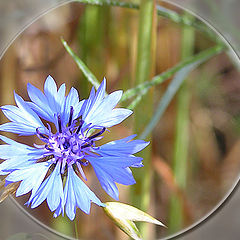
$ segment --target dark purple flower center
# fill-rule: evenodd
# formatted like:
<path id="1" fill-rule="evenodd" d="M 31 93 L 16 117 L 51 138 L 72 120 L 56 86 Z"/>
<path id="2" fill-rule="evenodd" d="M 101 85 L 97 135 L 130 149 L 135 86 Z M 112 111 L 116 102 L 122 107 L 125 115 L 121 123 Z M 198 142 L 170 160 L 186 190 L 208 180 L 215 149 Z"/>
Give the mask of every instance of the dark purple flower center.
<path id="1" fill-rule="evenodd" d="M 77 120 L 73 120 L 73 109 L 71 106 L 69 120 L 67 126 L 63 126 L 61 119 L 59 114 L 57 118 L 58 122 L 58 131 L 54 134 L 53 134 L 49 125 L 48 126 L 49 130 L 47 134 L 42 134 L 37 128 L 36 131 L 37 135 L 42 141 L 46 143 L 44 147 L 48 150 L 47 155 L 53 155 L 52 162 L 55 163 L 61 160 L 61 173 L 63 174 L 67 166 L 71 165 L 76 164 L 79 170 L 83 177 L 85 176 L 82 170 L 81 165 L 88 166 L 88 162 L 85 158 L 85 156 L 93 154 L 95 146 L 94 142 L 103 137 L 99 137 L 105 132 L 106 128 L 104 126 L 101 130 L 95 134 L 88 136 L 90 131 L 100 127 L 92 126 L 88 124 L 83 127 L 84 122 L 81 118 L 79 121 L 78 126 L 76 126 Z"/>

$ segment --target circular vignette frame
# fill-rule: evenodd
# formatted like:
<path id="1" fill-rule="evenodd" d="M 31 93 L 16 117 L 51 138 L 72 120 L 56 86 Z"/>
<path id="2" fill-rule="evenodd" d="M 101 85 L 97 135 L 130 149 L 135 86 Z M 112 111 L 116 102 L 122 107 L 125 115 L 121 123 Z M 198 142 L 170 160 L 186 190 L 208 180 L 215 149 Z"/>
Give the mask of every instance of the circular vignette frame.
<path id="1" fill-rule="evenodd" d="M 231 188 L 212 210 L 205 215 L 197 221 L 188 227 L 187 227 L 176 233 L 160 239 L 165 240 L 176 239 L 193 231 L 200 227 L 204 224 L 211 218 L 215 216 L 231 199 L 233 195 L 238 189 L 240 185 L 240 172 L 232 184 Z M 214 32 L 220 38 L 221 38 L 230 51 L 233 58 L 240 64 L 240 58 L 236 51 L 230 42 L 226 39 L 218 28 L 209 23 L 207 19 L 204 18 L 197 13 L 182 6 L 178 3 L 173 2 L 170 0 L 162 0 L 162 2 L 165 2 L 180 9 L 185 11 L 194 16 L 201 21 Z M 44 15 L 51 12 L 59 7 L 66 5 L 66 4 L 76 2 L 73 0 L 64 0 L 57 3 L 53 6 L 44 10 L 31 19 L 28 23 L 24 25 L 22 29 L 18 31 L 10 41 L 5 45 L 0 53 L 0 60 L 1 60 L 6 51 L 22 32 L 26 29 L 32 24 L 39 19 Z M 11 196 L 10 197 L 11 201 L 28 217 L 44 229 L 60 237 L 70 240 L 74 240 L 75 238 L 65 235 L 49 227 L 45 224 L 33 216 L 28 212 Z"/>

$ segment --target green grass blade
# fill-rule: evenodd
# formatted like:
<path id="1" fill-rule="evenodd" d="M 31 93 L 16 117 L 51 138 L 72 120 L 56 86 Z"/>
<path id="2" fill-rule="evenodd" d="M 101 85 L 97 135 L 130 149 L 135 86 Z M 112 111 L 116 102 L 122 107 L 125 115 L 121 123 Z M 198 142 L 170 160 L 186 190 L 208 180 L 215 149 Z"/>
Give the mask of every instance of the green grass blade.
<path id="1" fill-rule="evenodd" d="M 195 29 L 200 31 L 210 38 L 216 42 L 217 42 L 221 41 L 219 37 L 217 36 L 213 30 L 201 22 L 197 20 L 193 20 L 193 19 L 182 15 L 174 11 L 161 6 L 157 6 L 157 14 L 174 22 L 185 26 L 189 26 L 195 28 Z M 118 0 L 76 0 L 74 1 L 87 4 L 100 5 L 116 6 L 118 7 L 134 9 L 138 9 L 140 8 L 139 4 L 134 3 L 129 1 L 126 2 Z"/>
<path id="2" fill-rule="evenodd" d="M 187 180 L 187 160 L 188 156 L 189 134 L 188 128 L 189 124 L 189 115 L 190 97 L 191 91 L 190 91 L 188 79 L 182 84 L 177 95 L 176 116 L 176 122 L 175 141 L 173 155 L 173 159 L 172 166 L 175 179 L 177 184 L 181 189 L 185 189 Z M 169 232 L 172 233 L 176 232 L 184 226 L 184 217 L 183 204 L 181 200 L 176 194 L 172 194 L 170 205 L 169 220 Z M 193 28 L 185 27 L 182 30 L 182 46 L 181 50 L 182 54 L 181 58 L 184 60 L 185 59 L 193 54 L 194 48 L 195 32 Z"/>
<path id="3" fill-rule="evenodd" d="M 98 88 L 100 84 L 96 77 L 95 76 L 88 68 L 83 62 L 73 51 L 69 46 L 65 40 L 63 39 L 61 39 L 62 43 L 67 51 L 74 60 L 77 65 L 87 79 L 96 89 Z"/>
<path id="4" fill-rule="evenodd" d="M 138 32 L 138 39 L 137 54 L 136 65 L 135 84 L 140 84 L 150 79 L 152 66 L 154 65 L 154 57 L 155 35 L 154 20 L 156 15 L 155 1 L 151 0 L 142 0 L 140 6 Z M 134 171 L 134 175 L 136 180 L 136 184 L 131 188 L 131 201 L 133 205 L 144 211 L 148 211 L 150 200 L 151 172 L 151 146 L 147 146 L 149 147 L 142 152 L 141 151 L 141 156 L 144 160 L 144 168 Z M 148 92 L 148 98 L 142 103 L 141 107 L 136 108 L 134 115 L 135 122 L 134 126 L 135 130 L 133 131 L 138 134 L 145 125 L 149 120 L 149 118 L 152 114 L 153 98 L 153 94 Z M 144 239 L 148 239 L 148 230 L 145 225 L 139 223 L 139 229 Z"/>
<path id="5" fill-rule="evenodd" d="M 200 61 L 195 63 L 194 63 L 187 66 L 182 69 L 176 74 L 174 78 L 169 85 L 163 96 L 158 104 L 156 112 L 155 112 L 153 117 L 150 122 L 144 130 L 140 136 L 141 139 L 145 139 L 151 132 L 157 124 L 165 111 L 170 102 L 173 98 L 186 77 L 190 72 L 191 71 L 198 66 L 201 62 Z"/>
<path id="6" fill-rule="evenodd" d="M 129 89 L 125 91 L 121 99 L 121 102 L 125 101 L 137 95 L 143 95 L 147 93 L 150 88 L 157 85 L 162 83 L 171 77 L 183 68 L 194 62 L 201 61 L 201 63 L 220 53 L 226 49 L 226 47 L 225 46 L 220 44 L 199 53 L 182 61 L 178 64 L 166 71 L 161 74 L 156 76 L 151 79 L 151 81 L 147 81 L 136 86 L 136 87 Z"/>

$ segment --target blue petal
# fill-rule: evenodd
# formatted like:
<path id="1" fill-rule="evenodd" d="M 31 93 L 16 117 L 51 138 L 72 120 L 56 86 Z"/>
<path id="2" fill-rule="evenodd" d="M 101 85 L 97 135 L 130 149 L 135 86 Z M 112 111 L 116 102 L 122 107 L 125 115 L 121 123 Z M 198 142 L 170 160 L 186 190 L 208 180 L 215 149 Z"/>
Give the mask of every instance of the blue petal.
<path id="1" fill-rule="evenodd" d="M 17 142 L 4 136 L 0 135 L 0 139 L 6 143 L 8 144 L 0 145 L 0 158 L 3 159 L 18 159 L 20 162 L 22 158 L 22 162 L 23 161 L 27 159 L 31 160 L 32 159 L 38 159 L 42 157 L 46 151 L 45 149 L 40 149 L 34 148 L 24 144 L 20 143 Z"/>
<path id="2" fill-rule="evenodd" d="M 132 140 L 132 141 L 130 140 L 136 136 L 137 135 L 133 135 L 119 140 L 112 141 L 103 145 L 98 148 L 97 152 L 102 155 L 110 155 L 114 156 L 125 155 L 131 155 L 136 153 L 140 151 L 150 144 L 149 143 L 142 140 Z"/>
<path id="3" fill-rule="evenodd" d="M 94 125 L 105 127 L 110 127 L 120 123 L 130 115 L 132 114 L 132 111 L 127 109 L 120 109 L 122 108 L 113 109 L 117 104 L 121 98 L 122 94 L 122 91 L 118 91 L 114 92 L 106 97 L 104 97 L 105 93 L 106 83 L 105 77 L 103 81 L 98 89 L 96 95 L 94 90 L 93 88 L 91 92 L 83 113 L 82 118 L 83 119 L 85 123 L 84 124 L 86 125 L 90 123 Z"/>
<path id="4" fill-rule="evenodd" d="M 35 194 L 42 182 L 50 166 L 50 164 L 46 162 L 42 163 L 32 164 L 32 165 L 25 167 L 23 167 L 18 170 L 14 171 L 7 176 L 6 179 L 8 181 L 15 182 L 22 181 L 16 193 L 16 197 L 27 193 L 32 190 L 32 194 Z"/>
<path id="5" fill-rule="evenodd" d="M 5 175 L 18 169 L 32 165 L 34 162 L 28 159 L 25 159 L 21 157 L 16 157 L 5 161 L 0 164 L 0 175 Z"/>
<path id="6" fill-rule="evenodd" d="M 132 173 L 127 170 L 127 168 L 124 169 L 124 168 L 111 167 L 109 168 L 106 166 L 104 170 L 106 170 L 104 171 L 110 174 L 108 175 L 112 176 L 112 179 L 116 182 L 120 184 L 127 185 L 132 185 L 136 183 L 135 179 L 133 177 Z"/>
<path id="7" fill-rule="evenodd" d="M 16 94 L 15 95 L 15 100 L 18 107 L 14 106 L 8 105 L 1 107 L 2 110 L 6 117 L 12 122 L 1 125 L 0 126 L 0 130 L 2 131 L 6 131 L 20 134 L 25 135 L 32 135 L 36 133 L 36 128 L 42 129 L 42 131 L 45 131 L 46 129 L 42 122 L 38 116 L 21 97 Z"/>
<path id="8" fill-rule="evenodd" d="M 34 196 L 32 200 L 31 208 L 34 208 L 38 206 L 46 199 L 47 199 L 48 205 L 51 211 L 55 211 L 58 206 L 60 202 L 63 198 L 63 190 L 62 186 L 60 186 L 59 182 L 59 178 L 61 178 L 60 171 L 60 162 L 58 162 L 54 170 L 48 178 L 43 182 L 38 190 Z M 54 199 L 55 202 L 51 201 Z M 58 187 L 55 187 L 55 183 L 56 185 Z"/>
<path id="9" fill-rule="evenodd" d="M 55 211 L 54 216 L 53 214 L 54 218 L 58 217 L 62 212 L 62 216 L 64 216 L 64 204 L 62 202 L 62 200 Z"/>
<path id="10" fill-rule="evenodd" d="M 83 120 L 85 120 L 90 111 L 92 106 L 93 106 L 94 101 L 95 93 L 94 87 L 92 87 L 89 97 L 86 101 L 84 107 L 84 111 L 82 117 Z"/>
<path id="11" fill-rule="evenodd" d="M 3 131 L 15 133 L 21 135 L 26 135 L 24 136 L 33 135 L 36 133 L 36 128 L 31 126 L 15 122 L 10 122 L 0 125 L 0 131 Z"/>
<path id="12" fill-rule="evenodd" d="M 76 206 L 77 206 L 84 212 L 88 214 L 89 215 L 91 202 L 93 202 L 98 205 L 101 206 L 105 206 L 101 202 L 96 196 L 75 173 L 72 167 L 68 167 L 68 174 L 65 187 L 64 190 L 64 195 L 66 203 L 66 213 L 68 217 L 72 220 L 75 218 Z M 55 214 L 61 214 L 59 212 Z"/>
<path id="13" fill-rule="evenodd" d="M 107 193 L 109 195 L 116 200 L 119 200 L 119 192 L 117 187 L 112 177 L 100 167 L 96 165 L 97 166 L 93 166 L 95 173 L 102 187 Z"/>
<path id="14" fill-rule="evenodd" d="M 46 97 L 40 90 L 29 83 L 28 82 L 27 89 L 28 93 L 30 100 L 31 98 L 32 103 L 30 102 L 28 103 L 29 105 L 39 116 L 48 121 L 51 121 L 53 116 L 51 108 L 49 107 L 48 102 Z"/>
<path id="15" fill-rule="evenodd" d="M 49 75 L 46 80 L 44 86 L 44 93 L 47 99 L 49 106 L 52 110 L 54 112 L 59 112 L 60 114 L 61 106 L 59 106 L 56 97 L 57 99 L 57 86 L 53 78 Z"/>
<path id="16" fill-rule="evenodd" d="M 0 145 L 0 158 L 5 160 L 4 162 L 0 164 L 0 174 L 4 175 L 17 169 L 31 165 L 38 159 L 43 157 L 47 150 L 43 149 L 39 149 L 28 146 L 17 142 L 4 136 L 0 135 L 0 139 L 5 142 L 8 144 L 6 144 Z"/>
<path id="17" fill-rule="evenodd" d="M 62 117 L 64 124 L 67 124 L 69 119 L 70 113 L 70 108 L 72 105 L 74 112 L 73 110 L 73 115 L 72 120 L 76 119 L 78 117 L 81 110 L 82 106 L 84 102 L 84 100 L 80 102 L 79 103 L 79 98 L 78 91 L 74 88 L 72 87 L 68 95 L 65 100 L 63 116 Z"/>
<path id="18" fill-rule="evenodd" d="M 72 167 L 68 168 L 68 174 L 64 189 L 64 195 L 65 207 L 66 215 L 70 218 L 68 219 L 73 220 L 75 218 L 76 208 L 76 200 L 73 187 L 71 176 L 71 168 Z"/>
<path id="19" fill-rule="evenodd" d="M 132 175 L 131 171 L 129 171 L 128 167 L 129 167 L 136 164 L 140 164 L 142 159 L 143 158 L 132 156 L 134 155 L 126 155 L 118 157 L 114 156 L 110 156 L 98 157 L 100 156 L 92 157 L 87 157 L 86 159 L 90 162 L 93 167 L 96 174 L 103 188 L 109 195 L 115 199 L 118 199 L 118 190 L 116 184 L 113 182 L 115 182 L 126 185 L 130 185 L 135 184 L 135 181 Z"/>
<path id="20" fill-rule="evenodd" d="M 27 104 L 20 96 L 15 93 L 14 92 L 15 100 L 17 105 L 21 111 L 21 117 L 22 115 L 25 120 L 24 122 L 29 123 L 31 123 L 32 126 L 39 127 L 44 127 L 44 126 L 42 122 L 38 116 Z"/>
<path id="21" fill-rule="evenodd" d="M 52 179 L 53 177 L 53 181 L 52 185 L 54 186 L 52 191 L 50 191 L 47 197 L 47 202 L 50 209 L 52 211 L 56 210 L 59 204 L 64 202 L 63 201 L 64 196 L 63 193 L 63 185 L 60 170 L 60 162 L 58 162 L 53 173 Z"/>
<path id="22" fill-rule="evenodd" d="M 113 109 L 107 116 L 107 114 L 103 114 L 102 118 L 100 115 L 93 121 L 94 125 L 97 125 L 105 127 L 111 127 L 120 123 L 128 117 L 133 113 L 131 110 L 127 109 L 119 108 L 115 108 L 117 109 Z"/>
<path id="23" fill-rule="evenodd" d="M 28 84 L 28 92 L 29 96 L 32 101 L 32 103 L 28 103 L 29 106 L 40 116 L 44 119 L 48 121 L 53 122 L 58 128 L 57 119 L 57 115 L 60 114 L 62 120 L 63 117 L 65 100 L 65 94 L 66 88 L 65 84 L 62 84 L 59 89 L 60 90 L 57 90 L 57 86 L 54 80 L 51 76 L 48 76 L 45 82 L 44 87 L 44 95 L 41 91 L 30 84 Z"/>
<path id="24" fill-rule="evenodd" d="M 124 168 L 129 167 L 134 164 L 141 163 L 142 159 L 141 157 L 136 157 L 132 155 L 128 155 L 130 156 L 123 156 L 125 157 L 120 156 L 120 157 L 113 156 L 109 156 L 99 157 L 100 156 L 93 157 L 87 156 L 86 159 L 94 166 L 98 165 L 99 166 L 106 166 L 110 167 L 111 166 L 115 167 Z"/>

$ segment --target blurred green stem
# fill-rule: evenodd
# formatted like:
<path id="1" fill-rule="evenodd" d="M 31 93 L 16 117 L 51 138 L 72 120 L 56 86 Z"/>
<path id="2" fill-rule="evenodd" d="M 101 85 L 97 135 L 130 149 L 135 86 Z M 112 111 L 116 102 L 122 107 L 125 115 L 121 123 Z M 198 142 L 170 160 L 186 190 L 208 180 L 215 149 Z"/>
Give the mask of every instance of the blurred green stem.
<path id="1" fill-rule="evenodd" d="M 78 233 L 78 226 L 76 218 L 77 220 L 76 216 L 74 220 L 75 232 L 75 236 L 77 240 L 79 236 Z"/>
<path id="2" fill-rule="evenodd" d="M 141 83 L 135 87 L 124 92 L 124 93 L 121 99 L 121 102 L 125 101 L 137 95 L 138 95 L 138 98 L 146 94 L 150 88 L 158 84 L 162 83 L 171 77 L 180 70 L 186 66 L 194 62 L 201 61 L 203 62 L 220 53 L 227 48 L 223 45 L 222 44 L 218 44 L 218 45 L 203 51 L 182 61 L 173 67 L 159 75 L 156 76 L 151 79 L 151 81 L 146 81 L 142 83 Z M 134 107 L 136 106 L 135 104 Z"/>
<path id="3" fill-rule="evenodd" d="M 83 73 L 84 75 L 87 79 L 96 89 L 98 88 L 100 84 L 96 77 L 95 76 L 88 68 L 85 64 L 73 51 L 69 46 L 65 40 L 63 39 L 61 39 L 62 43 L 67 51 L 74 60 L 76 64 L 77 64 L 79 68 Z"/>
<path id="4" fill-rule="evenodd" d="M 219 37 L 216 35 L 214 31 L 203 23 L 197 20 L 190 17 L 181 15 L 174 11 L 158 5 L 157 8 L 157 14 L 160 16 L 167 18 L 176 23 L 187 26 L 193 27 L 193 28 L 202 32 L 207 36 L 216 42 L 217 42 L 221 41 Z M 135 9 L 139 9 L 140 7 L 138 4 L 130 2 L 126 2 L 118 0 L 74 0 L 77 2 L 86 3 L 84 4 L 102 5 L 115 6 L 125 8 Z"/>
<path id="5" fill-rule="evenodd" d="M 173 171 L 176 182 L 181 189 L 185 189 L 186 185 L 187 177 L 187 166 L 189 134 L 188 128 L 189 124 L 189 112 L 190 90 L 189 86 L 188 81 L 185 80 L 178 92 L 177 97 L 177 106 L 176 125 L 175 140 L 173 162 Z M 180 230 L 183 226 L 184 222 L 183 207 L 181 201 L 177 195 L 172 195 L 170 206 L 169 225 L 168 225 L 170 233 Z M 195 34 L 194 29 L 185 26 L 182 30 L 182 51 L 181 56 L 182 60 L 184 60 L 193 54 Z"/>
<path id="6" fill-rule="evenodd" d="M 155 1 L 151 0 L 142 0 L 140 5 L 138 33 L 138 41 L 137 52 L 136 67 L 135 84 L 140 84 L 150 79 L 151 71 L 152 67 L 154 63 L 153 57 L 154 45 L 154 19 Z M 144 160 L 144 168 L 140 169 L 140 171 L 136 171 L 134 174 L 137 183 L 132 187 L 131 196 L 132 204 L 139 208 L 143 211 L 147 211 L 149 206 L 150 198 L 151 168 L 150 170 L 151 162 L 151 146 L 150 146 L 142 152 L 141 156 Z M 142 106 L 135 109 L 135 125 L 134 123 L 135 130 L 138 134 L 143 129 L 144 125 L 148 122 L 149 118 L 152 114 L 152 108 L 153 102 L 152 97 L 152 93 L 148 92 L 148 98 L 140 105 Z M 139 227 L 144 239 L 147 239 L 147 229 L 140 223 Z"/>

